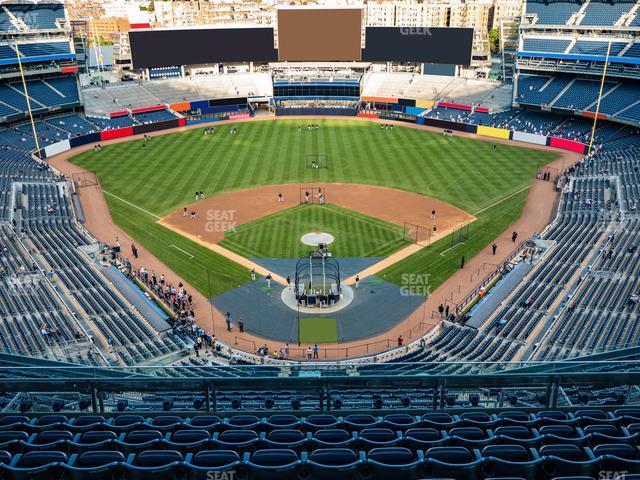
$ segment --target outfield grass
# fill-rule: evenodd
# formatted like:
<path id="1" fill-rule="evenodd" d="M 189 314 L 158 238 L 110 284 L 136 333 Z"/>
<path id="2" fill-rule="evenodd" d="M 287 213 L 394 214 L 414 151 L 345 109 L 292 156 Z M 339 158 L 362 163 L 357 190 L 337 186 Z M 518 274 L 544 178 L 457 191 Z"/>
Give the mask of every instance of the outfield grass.
<path id="1" fill-rule="evenodd" d="M 313 120 L 321 126 L 318 131 L 297 131 L 300 120 L 289 119 L 236 124 L 239 134 L 229 135 L 230 124 L 215 126 L 216 135 L 204 136 L 202 128 L 153 138 L 143 151 L 141 140 L 105 146 L 101 152 L 86 151 L 71 160 L 98 175 L 115 222 L 191 284 L 205 294 L 219 294 L 247 280 L 248 273 L 230 261 L 155 223 L 157 218 L 193 200 L 195 191 L 205 191 L 208 196 L 226 191 L 280 183 L 345 182 L 387 186 L 438 198 L 474 214 L 531 184 L 537 167 L 553 160 L 557 154 L 502 144 L 494 151 L 491 143 L 468 138 L 446 137 L 438 133 L 403 127 L 383 131 L 378 124 L 344 119 L 327 119 Z M 519 217 L 526 195 L 525 191 L 477 215 L 478 219 L 471 227 L 471 239 L 444 258 L 438 254 L 450 246 L 445 238 L 434 246 L 411 257 L 384 272 L 390 281 L 400 283 L 405 273 L 429 273 L 433 289 L 458 268 L 459 254 L 464 252 L 469 259 L 488 244 Z M 309 169 L 306 164 L 306 154 L 327 154 L 329 169 Z M 131 207 L 120 198 L 140 208 Z"/>
<path id="2" fill-rule="evenodd" d="M 350 210 L 334 205 L 302 205 L 285 210 L 237 227 L 235 231 L 227 233 L 221 245 L 247 258 L 297 258 L 307 255 L 311 247 L 300 242 L 301 235 L 316 231 L 321 231 L 333 235 L 335 240 L 329 247 L 333 256 L 342 258 L 355 257 L 371 257 L 386 256 L 409 244 L 403 238 L 403 228 L 399 226 Z"/>
<path id="3" fill-rule="evenodd" d="M 298 324 L 299 332 L 299 342 L 304 344 L 327 343 L 335 343 L 338 341 L 337 326 L 337 320 L 333 317 L 301 317 Z"/>

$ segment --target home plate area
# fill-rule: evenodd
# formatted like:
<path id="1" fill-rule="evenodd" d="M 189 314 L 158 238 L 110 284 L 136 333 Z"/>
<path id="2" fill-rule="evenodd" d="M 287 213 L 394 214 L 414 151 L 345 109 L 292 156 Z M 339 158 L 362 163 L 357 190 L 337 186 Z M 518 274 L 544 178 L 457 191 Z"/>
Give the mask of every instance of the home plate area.
<path id="1" fill-rule="evenodd" d="M 353 301 L 338 312 L 323 314 L 323 308 L 316 308 L 317 313 L 300 313 L 286 305 L 281 298 L 282 290 L 288 287 L 272 282 L 269 289 L 266 285 L 266 281 L 262 278 L 247 282 L 239 287 L 213 298 L 212 302 L 218 311 L 231 313 L 233 322 L 243 321 L 245 330 L 254 335 L 285 343 L 339 343 L 358 340 L 381 334 L 400 322 L 422 305 L 424 301 L 424 296 L 407 296 L 401 288 L 373 275 L 361 281 L 357 289 L 352 286 L 354 293 Z M 332 331 L 330 319 L 335 319 L 336 339 L 328 333 Z M 287 271 L 291 277 L 294 271 L 283 269 L 278 272 L 286 278 Z M 310 322 L 319 324 L 311 327 Z"/>

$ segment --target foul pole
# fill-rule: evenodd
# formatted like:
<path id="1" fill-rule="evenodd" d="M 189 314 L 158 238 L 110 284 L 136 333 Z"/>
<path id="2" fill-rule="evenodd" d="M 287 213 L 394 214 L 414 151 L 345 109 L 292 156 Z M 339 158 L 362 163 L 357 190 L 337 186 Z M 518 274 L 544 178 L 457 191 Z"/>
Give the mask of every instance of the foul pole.
<path id="1" fill-rule="evenodd" d="M 39 156 L 40 149 L 38 137 L 37 132 L 34 121 L 30 103 L 30 98 L 28 92 L 25 78 L 21 60 L 21 56 L 17 42 L 14 42 L 14 49 L 16 50 L 19 68 L 25 96 L 29 116 L 32 128 L 32 130 L 35 142 L 37 155 Z"/>
<path id="2" fill-rule="evenodd" d="M 600 107 L 604 85 L 605 80 L 609 61 L 610 52 L 611 50 L 612 40 L 610 39 L 608 43 L 607 52 L 601 80 L 599 92 L 593 124 L 587 154 L 590 154 L 592 149 L 595 133 L 597 122 L 599 115 Z"/>

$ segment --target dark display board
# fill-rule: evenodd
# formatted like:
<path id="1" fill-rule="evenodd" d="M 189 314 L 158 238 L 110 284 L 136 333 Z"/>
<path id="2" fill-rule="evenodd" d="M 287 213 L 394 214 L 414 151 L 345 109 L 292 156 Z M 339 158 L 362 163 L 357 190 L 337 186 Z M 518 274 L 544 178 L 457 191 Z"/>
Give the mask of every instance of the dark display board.
<path id="1" fill-rule="evenodd" d="M 133 31 L 129 32 L 132 60 L 134 68 L 147 68 L 188 65 L 233 62 L 266 61 L 278 61 L 277 51 L 274 47 L 274 28 L 221 28 L 217 29 L 205 28 L 203 29 L 157 30 Z"/>
<path id="2" fill-rule="evenodd" d="M 460 65 L 470 65 L 472 51 L 473 29 L 467 28 L 421 28 L 399 27 L 367 27 L 365 37 L 365 47 L 362 52 L 362 61 L 396 61 L 425 63 L 436 63 Z"/>
<path id="3" fill-rule="evenodd" d="M 318 61 L 360 61 L 361 50 L 362 8 L 317 9 L 298 8 L 294 9 L 278 9 L 278 51 L 280 61 L 306 61 L 311 62 Z"/>

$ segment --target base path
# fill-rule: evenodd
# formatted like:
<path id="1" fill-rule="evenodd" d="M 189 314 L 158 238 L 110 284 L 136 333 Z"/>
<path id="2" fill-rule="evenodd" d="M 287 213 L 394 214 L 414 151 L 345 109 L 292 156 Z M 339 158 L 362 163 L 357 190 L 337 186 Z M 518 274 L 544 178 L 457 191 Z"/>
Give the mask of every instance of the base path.
<path id="1" fill-rule="evenodd" d="M 436 223 L 439 235 L 475 220 L 474 216 L 443 201 L 418 194 L 386 187 L 344 183 L 317 183 L 315 184 L 282 184 L 227 192 L 186 205 L 163 217 L 161 223 L 178 231 L 183 231 L 211 243 L 217 243 L 223 240 L 227 226 L 238 226 L 300 204 L 300 189 L 323 188 L 325 192 L 326 202 L 401 226 L 406 222 L 430 228 Z M 431 210 L 436 210 L 436 221 L 430 219 Z M 196 212 L 196 219 L 191 219 L 190 212 Z M 278 193 L 283 194 L 283 201 L 278 201 Z M 183 215 L 185 207 L 188 215 Z"/>
<path id="2" fill-rule="evenodd" d="M 323 344 L 320 349 L 320 360 L 335 360 L 375 354 L 393 347 L 398 336 L 403 335 L 406 343 L 421 337 L 440 323 L 432 314 L 440 303 L 455 303 L 472 291 L 482 278 L 481 274 L 487 266 L 502 263 L 512 250 L 511 231 L 518 231 L 521 239 L 542 231 L 552 218 L 559 195 L 551 183 L 534 179 L 521 217 L 495 240 L 498 247 L 497 254 L 493 257 L 489 247 L 468 261 L 464 270 L 460 270 L 435 290 L 423 304 L 404 320 L 385 333 L 359 341 L 339 344 Z M 211 302 L 187 283 L 183 281 L 185 288 L 193 294 L 194 308 L 199 325 L 207 332 L 215 334 L 222 342 L 242 350 L 251 351 L 266 343 L 271 352 L 283 348 L 281 343 L 266 341 L 249 333 L 226 332 L 224 315 L 212 308 Z M 112 244 L 117 235 L 123 245 L 133 242 L 132 238 L 112 221 L 103 193 L 99 186 L 80 189 L 79 196 L 86 219 L 85 226 L 97 238 L 106 243 Z M 456 132 L 455 135 L 500 144 L 513 144 L 532 149 L 552 151 L 558 154 L 558 159 L 548 165 L 561 171 L 577 162 L 582 156 L 578 154 L 548 147 L 480 136 L 464 132 Z M 177 284 L 182 279 L 142 246 L 138 245 L 139 259 L 131 259 L 134 268 L 144 267 L 157 272 L 163 272 L 169 283 Z M 84 170 L 70 162 L 70 158 L 94 146 L 89 144 L 46 159 L 50 165 L 67 176 Z M 372 121 L 376 123 L 394 124 L 400 127 L 442 132 L 442 129 L 386 120 L 378 120 L 356 117 L 352 121 Z M 159 132 L 153 132 L 154 136 L 174 133 L 195 128 L 204 128 L 206 123 Z M 291 354 L 293 360 L 306 360 L 306 344 Z M 142 135 L 99 142 L 104 145 L 140 139 Z M 262 117 L 244 121 L 274 121 L 277 117 Z M 216 122 L 216 126 L 236 121 Z M 298 202 L 299 191 L 295 191 L 294 199 Z M 297 117 L 308 121 L 312 117 Z"/>
<path id="3" fill-rule="evenodd" d="M 300 204 L 300 191 L 322 188 L 325 193 L 326 202 L 402 226 L 406 223 L 423 226 L 426 232 L 437 226 L 437 233 L 433 241 L 475 220 L 474 216 L 445 202 L 418 194 L 385 187 L 357 184 L 333 183 L 318 183 L 313 185 L 299 184 L 285 184 L 228 192 L 195 202 L 179 209 L 160 219 L 159 223 L 211 249 L 248 268 L 255 268 L 258 273 L 265 275 L 264 268 L 222 247 L 218 243 L 223 240 L 227 230 Z M 425 242 L 412 244 L 359 273 L 361 278 L 372 275 L 427 246 Z M 347 285 L 354 282 L 355 276 L 344 280 Z M 284 280 L 272 274 L 274 280 L 281 284 Z M 430 219 L 432 210 L 437 211 L 435 220 Z M 190 217 L 192 212 L 196 213 L 195 218 Z"/>

